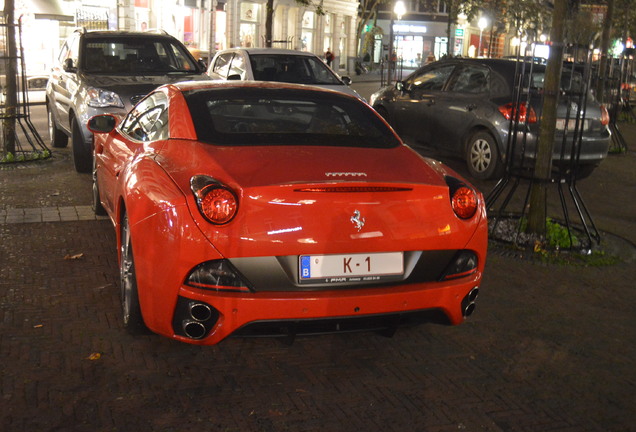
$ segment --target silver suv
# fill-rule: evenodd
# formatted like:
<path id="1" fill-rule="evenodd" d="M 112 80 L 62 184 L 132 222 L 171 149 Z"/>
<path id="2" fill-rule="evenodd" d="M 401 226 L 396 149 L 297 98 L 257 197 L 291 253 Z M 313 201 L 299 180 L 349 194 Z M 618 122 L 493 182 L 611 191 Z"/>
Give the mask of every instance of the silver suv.
<path id="1" fill-rule="evenodd" d="M 62 47 L 56 64 L 52 69 L 46 89 L 49 134 L 52 147 L 65 147 L 70 136 L 75 169 L 79 172 L 90 172 L 92 168 L 92 134 L 86 127 L 87 121 L 94 115 L 106 113 L 125 114 L 144 96 L 159 85 L 180 81 L 209 79 L 205 73 L 205 65 L 196 61 L 182 43 L 175 38 L 164 33 L 113 31 L 93 31 L 77 30 L 67 40 Z"/>

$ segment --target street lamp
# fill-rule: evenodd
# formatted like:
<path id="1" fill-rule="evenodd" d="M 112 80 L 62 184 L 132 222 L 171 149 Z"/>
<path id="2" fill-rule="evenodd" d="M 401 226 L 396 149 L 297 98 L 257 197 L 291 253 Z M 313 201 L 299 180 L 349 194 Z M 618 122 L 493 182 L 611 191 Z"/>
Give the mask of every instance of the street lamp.
<path id="1" fill-rule="evenodd" d="M 477 55 L 477 57 L 480 57 L 481 53 L 482 41 L 482 36 L 483 30 L 487 27 L 488 23 L 488 21 L 483 15 L 478 21 L 478 26 L 480 30 L 479 41 Z"/>
<path id="2" fill-rule="evenodd" d="M 406 8 L 404 2 L 401 0 L 397 0 L 394 6 L 391 16 L 390 26 L 389 45 L 389 58 L 388 67 L 387 84 L 390 85 L 392 80 L 392 76 L 395 71 L 395 62 L 393 61 L 395 49 L 394 44 L 394 15 L 397 16 L 398 22 L 406 12 Z"/>

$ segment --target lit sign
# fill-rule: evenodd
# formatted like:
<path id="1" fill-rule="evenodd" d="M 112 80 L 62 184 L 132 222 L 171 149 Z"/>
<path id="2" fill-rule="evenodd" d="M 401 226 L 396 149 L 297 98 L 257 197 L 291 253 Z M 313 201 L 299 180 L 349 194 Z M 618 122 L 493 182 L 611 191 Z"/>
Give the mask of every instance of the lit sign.
<path id="1" fill-rule="evenodd" d="M 416 25 L 412 25 L 394 24 L 393 27 L 393 31 L 397 33 L 425 33 L 428 31 L 427 30 L 426 26 Z"/>
<path id="2" fill-rule="evenodd" d="M 464 29 L 462 28 L 459 28 L 455 29 L 455 36 L 459 37 L 463 37 L 464 33 Z"/>

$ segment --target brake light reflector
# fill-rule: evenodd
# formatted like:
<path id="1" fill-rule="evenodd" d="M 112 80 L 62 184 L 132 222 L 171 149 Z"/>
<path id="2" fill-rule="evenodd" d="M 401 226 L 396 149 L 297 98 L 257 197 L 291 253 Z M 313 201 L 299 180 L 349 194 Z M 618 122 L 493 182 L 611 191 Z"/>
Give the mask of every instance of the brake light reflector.
<path id="1" fill-rule="evenodd" d="M 229 190 L 212 186 L 208 186 L 202 190 L 203 197 L 200 201 L 199 205 L 204 216 L 213 223 L 222 224 L 229 222 L 233 217 L 236 212 L 237 205 L 235 197 Z"/>
<path id="2" fill-rule="evenodd" d="M 508 120 L 516 116 L 516 121 L 523 123 L 537 123 L 537 117 L 535 112 L 533 108 L 524 102 L 520 104 L 518 110 L 515 109 L 515 104 L 511 103 L 499 106 L 499 110 L 504 117 Z"/>
<path id="3" fill-rule="evenodd" d="M 462 219 L 469 219 L 476 213 L 479 203 L 477 194 L 474 189 L 462 181 L 456 178 L 447 175 L 445 179 L 449 187 L 451 206 L 457 216 Z"/>
<path id="4" fill-rule="evenodd" d="M 210 177 L 204 176 L 194 176 L 191 180 L 191 188 L 195 196 L 199 210 L 204 217 L 209 221 L 215 224 L 225 224 L 232 220 L 236 213 L 238 208 L 238 201 L 235 194 L 228 188 Z"/>
<path id="5" fill-rule="evenodd" d="M 454 212 L 462 219 L 467 219 L 473 216 L 477 209 L 477 198 L 475 192 L 471 189 L 465 186 L 463 186 L 456 190 L 451 197 L 451 204 Z"/>

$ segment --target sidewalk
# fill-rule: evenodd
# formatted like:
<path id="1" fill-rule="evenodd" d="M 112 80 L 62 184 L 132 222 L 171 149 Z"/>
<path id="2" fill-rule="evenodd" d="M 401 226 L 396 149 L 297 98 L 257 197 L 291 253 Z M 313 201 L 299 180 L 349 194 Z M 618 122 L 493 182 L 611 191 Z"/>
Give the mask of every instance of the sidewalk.
<path id="1" fill-rule="evenodd" d="M 129 337 L 120 324 L 118 267 L 114 230 L 108 220 L 88 219 L 63 220 L 60 208 L 86 209 L 91 203 L 91 176 L 74 173 L 68 148 L 55 150 L 52 159 L 31 164 L 0 167 L 0 213 L 25 215 L 58 208 L 60 221 L 41 221 L 36 217 L 0 222 L 0 427 L 3 432 L 43 431 L 68 432 L 144 431 L 179 432 L 187 430 L 245 432 L 321 431 L 446 432 L 454 431 L 523 432 L 625 432 L 634 430 L 633 410 L 636 405 L 636 318 L 635 261 L 608 266 L 564 266 L 543 264 L 535 260 L 490 253 L 475 315 L 459 327 L 425 325 L 399 330 L 392 339 L 368 332 L 297 339 L 291 347 L 273 339 L 230 339 L 214 347 L 190 346 L 156 336 Z M 620 124 L 630 152 L 609 157 L 590 178 L 579 183 L 579 189 L 601 232 L 619 237 L 626 257 L 633 251 L 636 238 L 636 124 Z M 487 192 L 495 182 L 478 183 Z"/>

